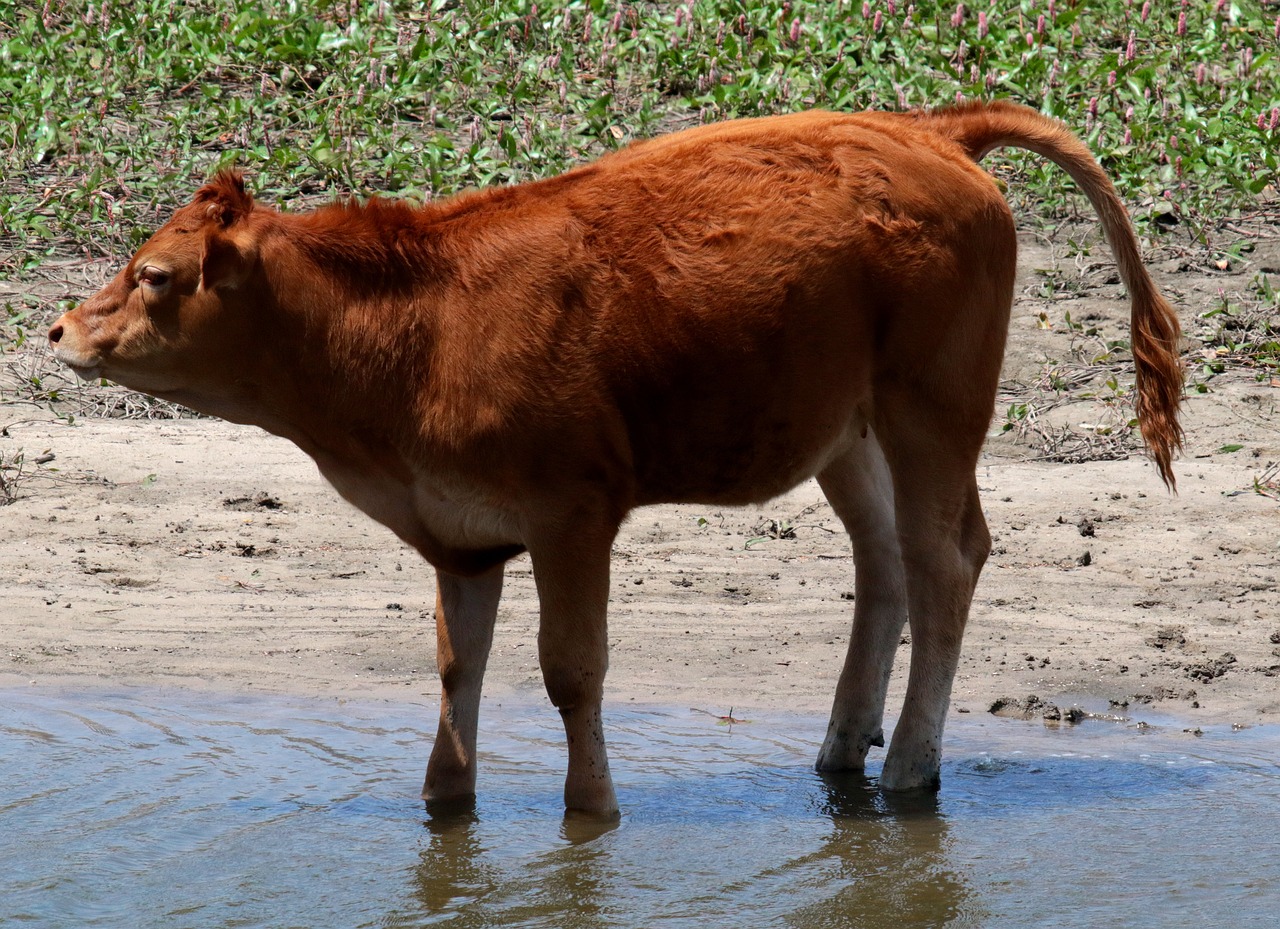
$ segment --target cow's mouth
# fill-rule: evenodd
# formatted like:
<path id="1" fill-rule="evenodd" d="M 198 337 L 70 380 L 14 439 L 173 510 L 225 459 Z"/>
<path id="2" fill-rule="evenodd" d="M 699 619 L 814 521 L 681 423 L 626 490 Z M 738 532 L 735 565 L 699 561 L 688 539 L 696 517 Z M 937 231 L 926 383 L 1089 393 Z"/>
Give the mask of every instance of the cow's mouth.
<path id="1" fill-rule="evenodd" d="M 100 360 L 93 361 L 73 356 L 68 352 L 59 348 L 55 348 L 53 353 L 56 360 L 72 370 L 79 380 L 92 381 L 102 377 L 102 365 Z"/>
<path id="2" fill-rule="evenodd" d="M 76 365 L 77 364 L 66 363 L 69 368 L 74 372 L 78 379 L 85 381 L 94 381 L 99 380 L 102 376 L 101 372 L 103 368 L 99 365 L 88 367 Z"/>

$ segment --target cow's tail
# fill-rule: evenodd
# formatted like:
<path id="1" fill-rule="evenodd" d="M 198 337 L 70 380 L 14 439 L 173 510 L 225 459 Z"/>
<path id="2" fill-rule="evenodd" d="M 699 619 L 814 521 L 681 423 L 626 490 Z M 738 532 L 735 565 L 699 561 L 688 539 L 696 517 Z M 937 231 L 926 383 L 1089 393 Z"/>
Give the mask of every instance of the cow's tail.
<path id="1" fill-rule="evenodd" d="M 933 130 L 959 144 L 975 162 L 996 148 L 1011 146 L 1033 151 L 1062 167 L 1085 193 L 1099 217 L 1123 282 L 1131 297 L 1131 341 L 1136 370 L 1136 410 L 1143 438 L 1165 484 L 1172 490 L 1177 485 L 1171 468 L 1172 453 L 1182 447 L 1183 435 L 1178 416 L 1185 382 L 1178 352 L 1180 328 L 1176 312 L 1159 293 L 1141 261 L 1139 247 L 1125 209 L 1109 179 L 1086 146 L 1063 125 L 1027 107 L 1005 102 L 973 103 L 918 114 Z"/>

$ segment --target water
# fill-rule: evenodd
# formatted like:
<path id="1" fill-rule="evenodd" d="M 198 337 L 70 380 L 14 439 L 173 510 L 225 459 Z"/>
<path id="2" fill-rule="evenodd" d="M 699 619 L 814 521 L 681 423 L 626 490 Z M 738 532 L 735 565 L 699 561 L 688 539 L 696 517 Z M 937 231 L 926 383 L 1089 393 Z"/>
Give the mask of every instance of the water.
<path id="1" fill-rule="evenodd" d="M 175 692 L 60 694 L 30 690 L 0 694 L 0 926 L 30 927 L 549 927 L 755 926 L 840 927 L 1277 926 L 1280 915 L 1280 726 L 1189 735 L 1173 724 L 1152 731 L 1098 721 L 1064 729 L 984 716 L 952 718 L 941 793 L 933 800 L 893 801 L 861 779 L 824 780 L 809 769 L 825 724 L 817 717 L 769 716 L 731 727 L 686 709 L 616 709 L 608 715 L 613 768 L 625 814 L 615 829 L 563 820 L 560 801 L 563 754 L 558 718 L 549 708 L 487 705 L 482 723 L 481 796 L 474 812 L 429 819 L 417 795 L 434 725 L 432 707 L 325 700 L 242 698 Z"/>

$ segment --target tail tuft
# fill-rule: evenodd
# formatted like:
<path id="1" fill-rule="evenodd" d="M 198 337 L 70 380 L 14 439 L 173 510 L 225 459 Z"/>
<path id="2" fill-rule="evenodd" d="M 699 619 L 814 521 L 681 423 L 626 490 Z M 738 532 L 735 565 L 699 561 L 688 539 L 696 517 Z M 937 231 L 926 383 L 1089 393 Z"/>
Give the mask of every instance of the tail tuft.
<path id="1" fill-rule="evenodd" d="M 1172 491 L 1176 491 L 1176 479 L 1172 470 L 1172 455 L 1183 448 L 1183 432 L 1179 419 L 1185 375 L 1177 353 L 1180 329 L 1175 312 L 1163 297 L 1152 289 L 1144 295 L 1130 294 L 1133 301 L 1131 342 L 1136 371 L 1136 412 L 1143 439 L 1165 485 Z"/>

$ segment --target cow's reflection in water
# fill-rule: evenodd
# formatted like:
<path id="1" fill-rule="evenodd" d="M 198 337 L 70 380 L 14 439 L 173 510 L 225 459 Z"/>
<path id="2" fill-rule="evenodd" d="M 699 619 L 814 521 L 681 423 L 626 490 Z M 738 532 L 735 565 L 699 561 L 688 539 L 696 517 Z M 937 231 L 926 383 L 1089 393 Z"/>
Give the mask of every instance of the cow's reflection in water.
<path id="1" fill-rule="evenodd" d="M 538 857 L 514 874 L 506 861 L 498 864 L 480 837 L 479 818 L 473 810 L 433 808 L 425 824 L 429 839 L 414 873 L 413 890 L 418 915 L 387 919 L 386 927 L 441 923 L 461 927 L 515 926 L 606 927 L 625 925 L 629 892 L 612 865 L 609 845 L 596 840 L 617 828 L 618 822 L 566 819 L 561 830 L 562 844 Z"/>
<path id="2" fill-rule="evenodd" d="M 806 858 L 821 861 L 833 892 L 822 900 L 802 906 L 787 917 L 786 924 L 807 929 L 826 927 L 924 927 L 949 925 L 962 916 L 973 917 L 973 895 L 967 881 L 947 860 L 948 825 L 935 794 L 903 794 L 876 791 L 863 776 L 838 774 L 825 776 L 823 811 L 830 816 L 833 828 L 827 841 Z"/>
<path id="3" fill-rule="evenodd" d="M 669 857 L 647 828 L 640 841 L 633 841 L 631 817 L 617 824 L 565 819 L 556 846 L 513 864 L 510 854 L 495 843 L 505 831 L 468 808 L 434 808 L 426 824 L 428 838 L 412 879 L 415 915 L 389 920 L 386 925 L 611 927 L 661 924 L 822 927 L 923 927 L 964 923 L 979 916 L 971 886 L 948 860 L 948 824 L 935 795 L 882 793 L 865 776 L 814 776 L 792 806 L 813 817 L 814 830 L 798 836 L 792 819 L 780 828 L 775 856 L 744 853 L 741 860 L 726 854 L 719 834 L 710 839 L 705 856 L 689 849 L 698 839 L 687 822 L 671 829 Z M 707 832 L 721 832 L 727 824 L 711 821 Z M 758 842 L 759 831 L 752 829 L 748 842 Z"/>

